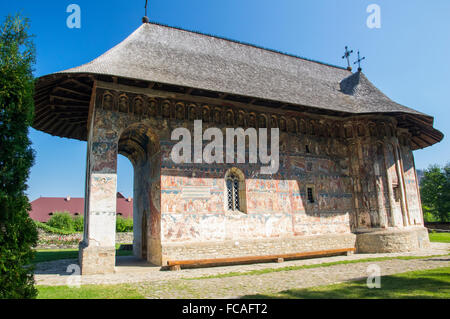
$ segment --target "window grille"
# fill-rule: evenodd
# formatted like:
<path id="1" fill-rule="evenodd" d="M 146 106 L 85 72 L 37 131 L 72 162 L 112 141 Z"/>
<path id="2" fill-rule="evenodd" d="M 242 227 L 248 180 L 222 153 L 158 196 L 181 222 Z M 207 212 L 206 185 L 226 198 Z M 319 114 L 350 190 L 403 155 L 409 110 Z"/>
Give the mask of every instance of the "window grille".
<path id="1" fill-rule="evenodd" d="M 308 202 L 310 203 L 314 203 L 313 189 L 311 188 L 307 188 L 307 192 Z"/>
<path id="2" fill-rule="evenodd" d="M 240 210 L 239 191 L 239 180 L 237 176 L 232 174 L 231 175 L 227 177 L 226 183 L 227 189 L 227 196 L 228 208 L 229 210 L 238 211 Z"/>

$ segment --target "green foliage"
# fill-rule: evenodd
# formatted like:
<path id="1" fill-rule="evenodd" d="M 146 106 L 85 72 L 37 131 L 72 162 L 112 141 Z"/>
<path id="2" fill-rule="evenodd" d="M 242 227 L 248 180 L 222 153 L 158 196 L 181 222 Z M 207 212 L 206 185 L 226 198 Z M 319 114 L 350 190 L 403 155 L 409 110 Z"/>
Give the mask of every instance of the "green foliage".
<path id="1" fill-rule="evenodd" d="M 74 230 L 77 232 L 83 232 L 84 226 L 84 220 L 83 216 L 78 216 L 73 219 Z"/>
<path id="2" fill-rule="evenodd" d="M 55 212 L 52 216 L 47 223 L 48 226 L 62 230 L 70 232 L 74 232 L 74 222 L 72 217 L 69 212 Z"/>
<path id="3" fill-rule="evenodd" d="M 68 235 L 73 234 L 76 232 L 83 232 L 84 226 L 84 220 L 83 216 L 79 216 L 72 218 L 70 214 L 66 212 L 57 212 L 52 215 L 49 221 L 45 224 L 46 223 L 34 222 L 37 226 L 45 231 L 56 234 L 64 235 Z M 124 218 L 120 216 L 117 216 L 116 223 L 116 232 L 133 232 L 133 218 Z"/>
<path id="4" fill-rule="evenodd" d="M 70 235 L 74 233 L 73 231 L 67 231 L 52 227 L 44 223 L 38 222 L 39 221 L 34 221 L 35 224 L 37 228 L 41 229 L 49 233 L 51 233 L 61 235 Z"/>
<path id="5" fill-rule="evenodd" d="M 424 221 L 428 223 L 433 222 L 438 222 L 439 220 L 432 214 L 430 209 L 426 205 L 422 205 L 424 217 Z"/>
<path id="6" fill-rule="evenodd" d="M 38 237 L 37 230 L 28 213 L 31 208 L 25 192 L 27 188 L 26 182 L 34 159 L 34 155 L 28 135 L 28 130 L 33 121 L 34 107 L 33 97 L 34 93 L 34 80 L 32 72 L 32 67 L 35 61 L 35 49 L 29 31 L 29 20 L 18 16 L 7 16 L 0 28 L 0 298 L 35 298 L 37 293 L 35 286 L 31 267 L 25 266 L 30 264 L 33 257 L 32 247 L 36 245 Z"/>
<path id="7" fill-rule="evenodd" d="M 133 230 L 133 219 L 131 218 L 124 218 L 120 216 L 117 216 L 116 221 L 116 232 L 132 232 Z"/>
<path id="8" fill-rule="evenodd" d="M 424 177 L 422 178 L 420 187 L 422 200 L 423 204 L 424 218 L 427 221 L 436 221 L 445 222 L 450 221 L 450 164 L 448 164 L 442 168 L 436 165 L 429 167 L 424 173 Z"/>
<path id="9" fill-rule="evenodd" d="M 44 249 L 42 250 L 37 250 L 34 258 L 33 263 L 47 262 L 50 261 L 68 259 L 78 259 L 79 249 Z M 133 251 L 116 249 L 116 256 L 133 256 Z M 119 246 L 121 245 L 116 245 Z"/>
<path id="10" fill-rule="evenodd" d="M 433 232 L 429 234 L 429 237 L 431 242 L 435 242 L 450 243 L 450 233 L 437 233 L 433 231 Z"/>

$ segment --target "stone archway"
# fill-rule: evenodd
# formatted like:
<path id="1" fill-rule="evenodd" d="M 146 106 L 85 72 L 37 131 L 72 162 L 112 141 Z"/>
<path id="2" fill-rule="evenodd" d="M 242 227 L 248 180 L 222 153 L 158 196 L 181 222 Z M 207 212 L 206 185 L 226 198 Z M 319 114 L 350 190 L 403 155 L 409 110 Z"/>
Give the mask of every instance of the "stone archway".
<path id="1" fill-rule="evenodd" d="M 147 218 L 147 214 L 145 210 L 144 211 L 142 215 L 141 234 L 141 249 L 140 254 L 142 258 L 142 259 L 147 260 L 147 250 L 148 236 L 147 229 L 148 225 Z"/>
<path id="2" fill-rule="evenodd" d="M 134 237 L 133 242 L 133 254 L 137 257 L 142 258 L 155 264 L 161 264 L 160 223 L 161 223 L 160 202 L 160 193 L 158 193 L 160 181 L 160 167 L 159 148 L 160 148 L 158 135 L 147 125 L 139 122 L 128 127 L 121 132 L 118 144 L 118 153 L 127 157 L 133 165 L 134 174 L 133 228 Z"/>

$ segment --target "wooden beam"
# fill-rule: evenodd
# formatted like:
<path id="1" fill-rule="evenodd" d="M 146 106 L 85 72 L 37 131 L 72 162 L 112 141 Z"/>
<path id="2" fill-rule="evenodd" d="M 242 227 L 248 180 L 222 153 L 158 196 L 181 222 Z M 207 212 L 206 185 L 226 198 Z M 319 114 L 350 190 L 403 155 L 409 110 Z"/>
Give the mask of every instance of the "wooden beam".
<path id="1" fill-rule="evenodd" d="M 167 266 L 176 268 L 183 266 L 203 266 L 221 264 L 232 264 L 239 263 L 272 261 L 275 262 L 281 262 L 287 259 L 296 259 L 318 257 L 327 255 L 346 254 L 349 252 L 354 252 L 356 248 L 347 248 L 341 249 L 326 250 L 310 252 L 297 253 L 285 254 L 269 255 L 259 256 L 251 256 L 228 258 L 203 259 L 195 260 L 171 260 L 167 261 Z"/>
<path id="2" fill-rule="evenodd" d="M 41 125 L 39 129 L 43 131 L 47 131 L 47 129 L 51 127 L 54 123 L 59 121 L 59 118 L 56 116 L 50 117 L 45 123 Z"/>
<path id="3" fill-rule="evenodd" d="M 61 84 L 69 83 L 73 83 L 81 87 L 83 87 L 88 90 L 92 90 L 92 86 L 91 88 L 90 86 L 79 81 L 73 78 L 69 78 L 71 79 L 68 79 L 62 82 Z"/>
<path id="4" fill-rule="evenodd" d="M 79 110 L 83 110 L 86 112 L 88 111 L 89 107 L 89 105 L 87 104 L 82 105 L 64 104 L 48 104 L 49 107 L 53 109 L 60 110 L 69 110 L 74 109 Z"/>
<path id="5" fill-rule="evenodd" d="M 55 87 L 52 91 L 54 94 L 57 91 L 62 91 L 82 96 L 89 98 L 90 98 L 90 94 L 89 94 L 82 92 L 70 89 L 64 87 L 58 86 L 59 87 Z"/>
<path id="6" fill-rule="evenodd" d="M 87 137 L 89 137 L 89 133 L 94 110 L 95 108 L 96 92 L 97 84 L 97 80 L 94 80 L 93 82 L 91 98 L 89 104 L 88 115 L 87 119 L 86 126 Z"/>
<path id="7" fill-rule="evenodd" d="M 66 101 L 70 101 L 75 102 L 88 104 L 89 102 L 89 100 L 77 99 L 66 97 L 51 94 L 49 95 L 51 99 L 57 99 Z"/>

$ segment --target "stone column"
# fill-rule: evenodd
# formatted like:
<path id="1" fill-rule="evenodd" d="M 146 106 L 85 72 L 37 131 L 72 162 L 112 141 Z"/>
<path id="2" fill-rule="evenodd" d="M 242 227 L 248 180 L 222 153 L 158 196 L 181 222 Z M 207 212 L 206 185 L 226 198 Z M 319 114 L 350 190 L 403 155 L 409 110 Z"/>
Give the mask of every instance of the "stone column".
<path id="1" fill-rule="evenodd" d="M 103 114 L 106 111 L 100 110 L 96 110 L 92 120 L 88 139 L 86 183 L 85 198 L 85 228 L 83 241 L 80 244 L 79 260 L 82 274 L 101 274 L 114 272 L 115 266 L 115 225 L 116 221 L 117 163 L 117 151 L 118 145 L 117 133 L 112 129 L 111 119 Z"/>

